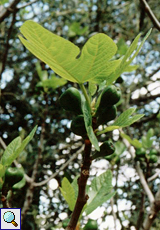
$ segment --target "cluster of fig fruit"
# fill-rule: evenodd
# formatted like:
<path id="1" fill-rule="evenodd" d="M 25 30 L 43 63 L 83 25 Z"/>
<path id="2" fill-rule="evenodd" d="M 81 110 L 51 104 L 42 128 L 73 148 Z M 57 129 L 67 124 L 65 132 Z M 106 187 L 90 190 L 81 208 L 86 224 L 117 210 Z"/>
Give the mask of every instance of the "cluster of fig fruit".
<path id="1" fill-rule="evenodd" d="M 146 162 L 153 163 L 157 163 L 158 161 L 158 156 L 157 156 L 158 154 L 157 150 L 153 149 L 152 149 L 148 152 L 147 153 L 146 149 L 142 148 L 138 148 L 136 151 L 136 155 L 135 159 L 136 161 L 140 161 L 142 163 L 148 161 Z"/>
<path id="2" fill-rule="evenodd" d="M 94 104 L 92 114 L 92 118 L 94 122 L 94 129 L 98 129 L 98 126 L 106 124 L 110 121 L 114 120 L 116 118 L 117 112 L 116 104 L 118 103 L 121 97 L 121 92 L 116 86 L 112 85 L 110 85 L 105 88 L 99 96 L 97 100 Z M 72 132 L 86 139 L 87 133 L 85 126 L 84 118 L 82 108 L 82 101 L 80 92 L 75 88 L 74 87 L 70 87 L 59 97 L 60 104 L 65 110 L 70 112 L 74 114 L 75 116 L 73 120 L 72 119 L 71 128 Z M 113 144 L 109 139 L 108 141 L 104 141 L 102 145 L 100 147 L 100 152 L 97 152 L 93 155 L 93 159 L 110 155 L 114 153 L 115 149 L 114 145 Z"/>

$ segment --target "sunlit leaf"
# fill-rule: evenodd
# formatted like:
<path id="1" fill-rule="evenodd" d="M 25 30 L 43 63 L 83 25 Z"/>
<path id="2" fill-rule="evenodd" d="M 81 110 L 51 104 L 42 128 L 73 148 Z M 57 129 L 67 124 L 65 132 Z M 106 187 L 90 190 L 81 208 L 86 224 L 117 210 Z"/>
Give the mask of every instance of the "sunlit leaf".
<path id="1" fill-rule="evenodd" d="M 73 82 L 83 83 L 87 81 L 91 81 L 98 82 L 104 80 L 119 64 L 121 60 L 114 61 L 110 61 L 110 60 L 116 52 L 117 47 L 111 38 L 104 34 L 100 33 L 93 36 L 87 41 L 82 50 L 80 57 L 78 59 L 77 57 L 80 53 L 79 48 L 72 43 L 59 36 L 55 35 L 38 24 L 34 22 L 29 20 L 24 23 L 21 27 L 20 30 L 24 37 L 20 36 L 19 37 L 22 43 L 38 58 L 50 66 L 57 74 L 66 79 Z"/>
<path id="2" fill-rule="evenodd" d="M 128 68 L 132 68 L 130 67 L 129 67 L 134 58 L 137 56 L 144 43 L 150 34 L 151 32 L 151 28 L 138 46 L 138 44 L 141 34 L 138 34 L 137 36 L 134 40 L 131 45 L 128 49 L 121 62 L 114 72 L 115 73 L 111 73 L 109 77 L 108 75 L 107 82 L 108 85 L 113 83 L 123 72 L 128 72 Z"/>

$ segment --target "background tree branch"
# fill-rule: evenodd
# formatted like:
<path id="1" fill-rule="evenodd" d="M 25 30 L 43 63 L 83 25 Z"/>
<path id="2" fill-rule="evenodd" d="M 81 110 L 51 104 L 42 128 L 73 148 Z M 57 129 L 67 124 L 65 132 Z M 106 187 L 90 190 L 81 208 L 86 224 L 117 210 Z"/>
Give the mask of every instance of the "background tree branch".
<path id="1" fill-rule="evenodd" d="M 156 29 L 157 28 L 160 32 L 160 24 L 158 20 L 151 9 L 149 5 L 146 1 L 147 0 L 140 0 L 140 1 L 144 6 L 144 8 L 145 10 L 152 22 Z"/>

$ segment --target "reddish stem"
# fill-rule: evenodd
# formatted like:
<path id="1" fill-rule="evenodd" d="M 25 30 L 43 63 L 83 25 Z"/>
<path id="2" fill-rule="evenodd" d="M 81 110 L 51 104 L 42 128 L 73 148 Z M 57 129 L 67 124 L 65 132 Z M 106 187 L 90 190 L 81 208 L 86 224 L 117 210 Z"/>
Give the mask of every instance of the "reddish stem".
<path id="1" fill-rule="evenodd" d="M 89 139 L 86 139 L 85 142 L 84 154 L 83 163 L 81 167 L 81 173 L 79 178 L 78 179 L 78 187 L 79 187 L 77 200 L 68 226 L 66 229 L 67 230 L 75 230 L 81 213 L 83 208 L 87 201 L 89 197 L 88 196 L 85 192 L 87 182 L 89 175 L 89 171 L 91 163 L 90 152 L 91 154 L 91 143 Z"/>

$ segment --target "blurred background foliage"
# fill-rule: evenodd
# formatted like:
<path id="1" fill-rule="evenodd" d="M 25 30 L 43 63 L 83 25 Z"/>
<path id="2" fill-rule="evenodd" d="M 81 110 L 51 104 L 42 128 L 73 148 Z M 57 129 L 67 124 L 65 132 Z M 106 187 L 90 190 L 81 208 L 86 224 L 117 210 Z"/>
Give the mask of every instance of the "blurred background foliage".
<path id="1" fill-rule="evenodd" d="M 123 130 L 131 139 L 136 138 L 140 141 L 150 128 L 154 128 L 154 139 L 152 147 L 145 149 L 147 154 L 154 149 L 157 155 L 157 161 L 151 162 L 145 158 L 141 163 L 146 178 L 152 176 L 160 166 L 160 157 L 159 144 L 160 136 L 159 131 L 160 116 L 159 112 L 160 98 L 160 34 L 148 16 L 141 1 L 121 0 L 88 0 L 84 1 L 78 0 L 57 0 L 53 1 L 47 0 L 32 0 L 28 1 L 18 0 L 2 0 L 0 7 L 0 74 L 1 80 L 0 111 L 1 115 L 0 124 L 0 131 L 1 141 L 0 156 L 4 152 L 3 144 L 8 145 L 18 134 L 23 138 L 31 131 L 34 126 L 39 125 L 34 138 L 17 160 L 24 168 L 26 174 L 31 178 L 35 172 L 35 182 L 41 182 L 59 170 L 62 165 L 70 159 L 73 154 L 80 150 L 83 142 L 80 138 L 71 133 L 70 129 L 71 115 L 60 107 L 58 98 L 69 86 L 78 86 L 69 82 L 63 85 L 59 83 L 55 86 L 49 87 L 42 84 L 37 68 L 38 64 L 45 77 L 50 79 L 54 73 L 45 64 L 40 62 L 23 46 L 18 38 L 19 28 L 26 20 L 34 20 L 52 32 L 69 40 L 81 48 L 90 36 L 98 32 L 108 34 L 117 44 L 118 48 L 117 57 L 122 56 L 126 51 L 128 46 L 140 31 L 143 37 L 152 26 L 152 32 L 138 56 L 133 62 L 140 67 L 135 71 L 121 75 L 123 82 L 115 84 L 122 89 L 123 97 L 122 101 L 118 108 L 119 113 L 130 107 L 136 107 L 138 113 L 144 113 L 145 117 L 130 127 Z M 99 229 L 139 229 L 140 225 L 146 214 L 146 209 L 148 202 L 134 168 L 134 162 L 125 148 L 119 146 L 122 142 L 119 132 L 115 131 L 102 136 L 101 143 L 109 134 L 113 141 L 118 141 L 116 154 L 114 159 L 101 160 L 94 163 L 91 172 L 91 178 L 109 167 L 113 172 L 113 184 L 117 193 L 112 201 L 104 204 L 100 211 L 101 215 L 93 218 L 98 219 Z M 23 208 L 24 214 L 22 229 L 51 229 L 62 229 L 62 219 L 70 215 L 70 212 L 56 185 L 56 180 L 59 186 L 64 175 L 71 181 L 78 173 L 82 158 L 80 153 L 63 170 L 58 172 L 52 183 L 46 183 L 31 189 L 28 181 L 22 189 L 14 191 L 11 199 L 12 207 Z M 160 19 L 160 1 L 149 0 L 149 4 L 155 15 Z M 149 186 L 155 195 L 160 181 L 158 176 Z M 25 203 L 28 189 L 34 197 L 29 204 Z M 151 229 L 159 229 L 160 222 L 158 218 Z M 108 225 L 107 220 L 111 220 L 112 224 Z M 85 216 L 83 224 L 88 220 Z M 36 161 L 38 166 L 35 171 Z"/>

